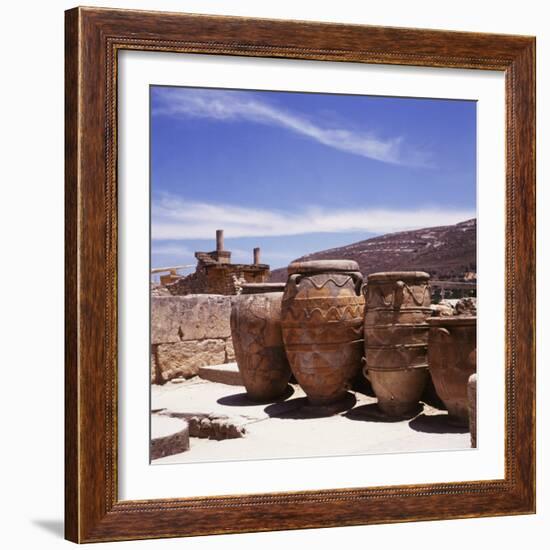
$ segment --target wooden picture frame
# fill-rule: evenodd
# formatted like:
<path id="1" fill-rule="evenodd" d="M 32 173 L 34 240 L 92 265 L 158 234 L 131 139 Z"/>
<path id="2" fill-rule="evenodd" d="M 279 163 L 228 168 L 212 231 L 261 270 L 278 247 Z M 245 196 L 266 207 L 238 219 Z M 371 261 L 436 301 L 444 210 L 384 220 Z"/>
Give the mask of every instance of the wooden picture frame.
<path id="1" fill-rule="evenodd" d="M 66 270 L 66 388 L 65 392 L 66 482 L 65 510 L 66 538 L 75 542 L 90 542 L 336 526 L 535 513 L 535 41 L 534 37 L 209 16 L 76 7 L 66 12 Z M 327 490 L 138 501 L 119 501 L 117 488 L 117 53 L 124 49 L 192 53 L 340 61 L 360 63 L 462 68 L 502 71 L 506 78 L 506 349 L 505 478 L 469 482 Z"/>

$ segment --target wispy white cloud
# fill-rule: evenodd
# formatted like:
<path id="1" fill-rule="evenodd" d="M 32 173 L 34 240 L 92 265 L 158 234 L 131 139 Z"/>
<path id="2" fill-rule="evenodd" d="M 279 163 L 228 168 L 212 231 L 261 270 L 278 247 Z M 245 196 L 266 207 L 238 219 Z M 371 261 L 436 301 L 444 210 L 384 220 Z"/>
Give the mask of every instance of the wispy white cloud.
<path id="1" fill-rule="evenodd" d="M 294 133 L 304 136 L 324 145 L 338 150 L 388 163 L 415 166 L 429 166 L 431 162 L 430 153 L 426 151 L 421 151 L 405 144 L 403 138 L 399 136 L 384 139 L 372 133 L 344 127 L 330 127 L 319 120 L 313 122 L 301 114 L 297 113 L 260 99 L 256 96 L 242 92 L 237 93 L 217 90 L 178 88 L 165 88 L 156 91 L 158 102 L 153 112 L 154 117 L 164 115 L 184 117 L 207 118 L 223 121 L 245 120 L 284 128 Z"/>
<path id="2" fill-rule="evenodd" d="M 168 243 L 157 244 L 152 248 L 152 253 L 159 256 L 171 256 L 175 255 L 186 256 L 193 256 L 193 252 L 188 248 L 184 246 L 178 244 Z"/>
<path id="3" fill-rule="evenodd" d="M 219 204 L 184 200 L 179 197 L 163 194 L 152 202 L 152 238 L 156 240 L 200 239 L 211 239 L 218 228 L 224 228 L 227 238 L 282 236 L 329 232 L 352 232 L 383 233 L 457 223 L 476 216 L 475 209 L 455 209 L 427 208 L 411 210 L 395 210 L 384 208 L 331 209 L 311 206 L 297 212 L 288 212 L 258 208 L 251 208 L 227 204 Z"/>

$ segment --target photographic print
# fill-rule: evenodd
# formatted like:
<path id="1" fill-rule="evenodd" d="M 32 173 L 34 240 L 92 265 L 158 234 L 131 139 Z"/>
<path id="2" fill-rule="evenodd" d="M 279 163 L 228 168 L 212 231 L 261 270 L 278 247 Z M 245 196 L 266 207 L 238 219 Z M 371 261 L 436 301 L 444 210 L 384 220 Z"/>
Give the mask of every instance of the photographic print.
<path id="1" fill-rule="evenodd" d="M 184 463 L 466 449 L 476 446 L 476 102 L 464 100 L 161 86 L 150 86 L 150 194 L 151 431 L 150 458 L 153 464 Z"/>

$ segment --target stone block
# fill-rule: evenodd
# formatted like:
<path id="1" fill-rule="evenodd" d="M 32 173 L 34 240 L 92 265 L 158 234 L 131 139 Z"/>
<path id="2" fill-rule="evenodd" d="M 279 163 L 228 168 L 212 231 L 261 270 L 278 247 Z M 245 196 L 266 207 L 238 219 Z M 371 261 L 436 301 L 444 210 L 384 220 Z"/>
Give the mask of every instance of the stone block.
<path id="1" fill-rule="evenodd" d="M 475 316 L 477 315 L 477 302 L 476 298 L 468 297 L 470 298 L 463 298 L 457 301 L 456 306 L 456 311 L 458 315 Z"/>
<path id="2" fill-rule="evenodd" d="M 228 338 L 226 341 L 226 357 L 225 361 L 226 363 L 230 363 L 235 362 L 236 358 L 235 356 L 235 352 L 232 338 Z"/>
<path id="3" fill-rule="evenodd" d="M 212 414 L 194 415 L 186 419 L 189 424 L 189 432 L 192 437 L 205 438 L 219 440 L 241 438 L 246 436 L 246 429 L 241 418 L 240 420 L 230 418 L 225 415 Z"/>
<path id="4" fill-rule="evenodd" d="M 185 296 L 152 296 L 151 301 L 151 344 L 164 344 L 194 340 L 226 338 L 230 338 L 230 318 L 232 297 L 219 295 L 189 295 Z"/>
<path id="5" fill-rule="evenodd" d="M 455 312 L 454 308 L 449 304 L 443 302 L 439 304 L 431 304 L 432 316 L 443 317 L 454 316 Z"/>
<path id="6" fill-rule="evenodd" d="M 189 449 L 189 425 L 187 420 L 158 415 L 151 415 L 151 422 L 150 460 L 152 460 L 180 453 Z"/>
<path id="7" fill-rule="evenodd" d="M 157 383 L 162 383 L 172 379 L 181 377 L 188 378 L 198 374 L 200 366 L 211 365 L 215 365 L 224 362 L 226 353 L 225 348 L 225 341 L 221 339 L 205 339 L 207 340 L 178 342 L 169 344 L 161 344 L 156 347 L 157 352 L 156 356 L 157 360 Z"/>
<path id="8" fill-rule="evenodd" d="M 198 374 L 200 378 L 214 382 L 230 385 L 243 386 L 244 384 L 236 363 L 229 363 L 225 364 L 221 364 L 209 366 L 203 366 L 198 369 Z"/>

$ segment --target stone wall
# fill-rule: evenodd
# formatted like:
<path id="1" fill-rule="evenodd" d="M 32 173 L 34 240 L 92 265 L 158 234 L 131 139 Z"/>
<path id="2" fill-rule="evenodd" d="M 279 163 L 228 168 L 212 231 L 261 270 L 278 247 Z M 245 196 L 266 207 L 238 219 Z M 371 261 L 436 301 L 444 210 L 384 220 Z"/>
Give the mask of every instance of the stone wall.
<path id="1" fill-rule="evenodd" d="M 151 383 L 162 384 L 172 379 L 181 377 L 188 378 L 197 374 L 199 367 L 235 361 L 230 329 L 231 296 L 195 294 L 183 296 L 151 296 Z"/>
<path id="2" fill-rule="evenodd" d="M 166 288 L 170 294 L 176 296 L 207 293 L 208 284 L 206 270 L 203 268 L 197 267 L 195 272 L 181 278 L 177 281 L 166 286 Z"/>
<path id="3" fill-rule="evenodd" d="M 187 276 L 181 278 L 173 283 L 166 285 L 166 289 L 173 295 L 206 294 L 234 295 L 239 293 L 241 283 L 255 283 L 266 282 L 269 277 L 269 266 L 264 264 L 254 265 L 250 264 L 227 264 L 205 265 L 199 263 L 195 272 Z"/>

